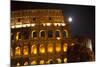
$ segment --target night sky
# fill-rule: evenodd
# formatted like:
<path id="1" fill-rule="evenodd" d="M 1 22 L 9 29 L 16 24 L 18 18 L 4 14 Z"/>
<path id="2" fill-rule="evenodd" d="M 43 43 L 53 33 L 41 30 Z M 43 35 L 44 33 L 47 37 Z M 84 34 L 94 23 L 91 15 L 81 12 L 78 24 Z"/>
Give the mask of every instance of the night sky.
<path id="1" fill-rule="evenodd" d="M 11 4 L 11 11 L 17 10 L 28 9 L 62 9 L 64 13 L 65 19 L 66 22 L 68 18 L 68 17 L 72 17 L 73 19 L 74 20 L 70 23 L 68 24 L 70 24 L 71 34 L 73 37 L 81 36 L 85 37 L 83 36 L 91 38 L 94 40 L 95 38 L 95 6 L 91 6 L 85 5 L 86 6 L 81 5 L 77 5 L 67 4 L 59 4 L 51 3 L 53 4 L 49 3 L 41 3 L 37 2 L 39 3 L 35 2 L 26 2 L 16 1 L 12 1 Z"/>

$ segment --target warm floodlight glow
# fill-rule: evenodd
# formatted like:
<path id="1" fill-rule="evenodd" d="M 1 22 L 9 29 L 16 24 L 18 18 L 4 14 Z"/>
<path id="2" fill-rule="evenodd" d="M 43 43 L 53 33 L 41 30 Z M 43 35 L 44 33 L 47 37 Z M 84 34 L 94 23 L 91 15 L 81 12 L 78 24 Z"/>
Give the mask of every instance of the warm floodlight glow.
<path id="1" fill-rule="evenodd" d="M 33 54 L 37 54 L 37 49 L 36 45 L 33 45 L 31 48 L 31 53 Z"/>
<path id="2" fill-rule="evenodd" d="M 30 27 L 30 26 L 34 27 L 36 25 L 34 24 L 21 24 L 17 25 L 12 25 L 11 28 L 17 28 L 26 27 Z"/>
<path id="3" fill-rule="evenodd" d="M 67 24 L 63 23 L 62 22 L 62 26 L 65 26 Z"/>
<path id="4" fill-rule="evenodd" d="M 19 28 L 23 27 L 21 26 L 23 25 L 17 25 L 14 27 Z"/>
<path id="5" fill-rule="evenodd" d="M 23 24 L 22 27 L 26 27 L 26 24 Z"/>
<path id="6" fill-rule="evenodd" d="M 59 26 L 62 24 L 58 23 L 58 27 Z"/>
<path id="7" fill-rule="evenodd" d="M 43 26 L 46 26 L 45 22 L 44 24 L 43 22 Z"/>
<path id="8" fill-rule="evenodd" d="M 56 45 L 56 51 L 59 52 L 61 51 L 61 46 L 58 42 Z"/>
<path id="9" fill-rule="evenodd" d="M 63 51 L 66 52 L 68 47 L 66 42 L 63 46 Z"/>
<path id="10" fill-rule="evenodd" d="M 17 66 L 20 66 L 20 63 L 17 63 Z"/>
<path id="11" fill-rule="evenodd" d="M 50 26 L 51 24 L 52 23 L 47 23 L 47 26 Z"/>
<path id="12" fill-rule="evenodd" d="M 15 28 L 15 26 L 11 26 L 11 28 Z"/>
<path id="13" fill-rule="evenodd" d="M 32 61 L 31 64 L 37 64 L 37 62 L 36 61 Z"/>
<path id="14" fill-rule="evenodd" d="M 42 60 L 41 59 L 40 64 L 44 64 L 44 60 Z"/>
<path id="15" fill-rule="evenodd" d="M 45 48 L 43 44 L 41 44 L 40 47 L 39 51 L 41 52 L 39 53 L 45 53 Z"/>
<path id="16" fill-rule="evenodd" d="M 27 27 L 30 27 L 30 24 L 26 24 Z"/>
<path id="17" fill-rule="evenodd" d="M 72 17 L 69 17 L 68 20 L 70 22 L 72 22 Z"/>
<path id="18" fill-rule="evenodd" d="M 48 44 L 48 52 L 52 53 L 53 51 L 53 44 Z"/>
<path id="19" fill-rule="evenodd" d="M 54 23 L 54 26 L 57 26 L 57 23 Z"/>
<path id="20" fill-rule="evenodd" d="M 58 63 L 61 63 L 62 62 L 60 58 L 57 59 Z"/>
<path id="21" fill-rule="evenodd" d="M 67 63 L 67 58 L 64 58 L 64 63 Z"/>
<path id="22" fill-rule="evenodd" d="M 74 46 L 76 44 L 72 43 L 71 46 Z"/>
<path id="23" fill-rule="evenodd" d="M 19 56 L 20 54 L 21 56 L 21 52 L 20 47 L 16 47 L 15 50 L 15 55 Z"/>
<path id="24" fill-rule="evenodd" d="M 36 24 L 31 24 L 32 27 L 36 26 L 34 25 Z"/>
<path id="25" fill-rule="evenodd" d="M 28 46 L 24 46 L 23 54 L 26 55 L 28 55 Z"/>
<path id="26" fill-rule="evenodd" d="M 57 36 L 57 40 L 60 40 L 62 38 L 58 37 Z"/>
<path id="27" fill-rule="evenodd" d="M 28 65 L 28 62 L 25 62 L 24 65 Z"/>

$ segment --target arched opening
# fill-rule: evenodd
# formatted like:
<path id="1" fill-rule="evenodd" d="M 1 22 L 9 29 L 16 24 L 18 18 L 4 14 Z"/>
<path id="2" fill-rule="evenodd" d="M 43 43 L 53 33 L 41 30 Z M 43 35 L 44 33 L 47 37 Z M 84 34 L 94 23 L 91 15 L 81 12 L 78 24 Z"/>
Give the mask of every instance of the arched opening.
<path id="1" fill-rule="evenodd" d="M 51 23 L 46 23 L 46 26 L 51 26 Z"/>
<path id="2" fill-rule="evenodd" d="M 20 63 L 19 62 L 15 65 L 20 66 Z"/>
<path id="3" fill-rule="evenodd" d="M 40 37 L 45 37 L 45 32 L 46 31 L 42 30 L 40 32 Z"/>
<path id="4" fill-rule="evenodd" d="M 28 55 L 28 46 L 24 46 L 23 54 L 26 55 Z"/>
<path id="5" fill-rule="evenodd" d="M 53 36 L 53 32 L 54 31 L 50 30 L 48 32 L 48 38 L 52 38 Z"/>
<path id="6" fill-rule="evenodd" d="M 47 62 L 47 64 L 53 64 L 54 63 L 52 59 L 49 59 Z"/>
<path id="7" fill-rule="evenodd" d="M 58 30 L 56 30 L 56 37 L 60 37 L 60 31 Z"/>
<path id="8" fill-rule="evenodd" d="M 66 30 L 63 31 L 63 36 L 64 38 L 68 38 L 68 31 Z"/>
<path id="9" fill-rule="evenodd" d="M 37 54 L 37 48 L 35 44 L 31 46 L 31 54 Z"/>
<path id="10" fill-rule="evenodd" d="M 21 55 L 21 50 L 19 46 L 18 45 L 15 49 L 15 55 L 17 56 Z"/>
<path id="11" fill-rule="evenodd" d="M 64 63 L 67 63 L 67 58 L 64 58 Z"/>
<path id="12" fill-rule="evenodd" d="M 75 44 L 76 43 L 71 43 L 71 46 L 74 46 Z"/>
<path id="13" fill-rule="evenodd" d="M 57 61 L 59 63 L 61 63 L 62 62 L 60 58 L 58 58 Z"/>
<path id="14" fill-rule="evenodd" d="M 64 43 L 63 47 L 63 51 L 66 52 L 67 52 L 68 44 L 66 43 Z"/>
<path id="15" fill-rule="evenodd" d="M 37 32 L 36 31 L 32 31 L 32 38 L 36 38 L 37 36 Z"/>
<path id="16" fill-rule="evenodd" d="M 39 48 L 39 52 L 41 53 L 45 53 L 45 48 L 44 44 L 41 44 Z"/>
<path id="17" fill-rule="evenodd" d="M 24 65 L 28 65 L 28 64 L 27 60 L 24 64 Z"/>
<path id="18" fill-rule="evenodd" d="M 32 65 L 36 65 L 38 63 L 36 61 L 32 61 L 31 64 Z"/>
<path id="19" fill-rule="evenodd" d="M 29 31 L 23 31 L 22 35 L 23 37 L 23 39 L 29 39 Z"/>
<path id="20" fill-rule="evenodd" d="M 53 44 L 51 43 L 49 43 L 47 47 L 48 52 L 51 53 L 53 52 Z"/>
<path id="21" fill-rule="evenodd" d="M 61 50 L 61 44 L 60 43 L 56 43 L 56 52 L 60 52 Z"/>
<path id="22" fill-rule="evenodd" d="M 44 60 L 40 60 L 40 64 L 44 64 L 45 63 Z"/>
<path id="23" fill-rule="evenodd" d="M 18 32 L 16 34 L 16 40 L 22 39 L 21 38 L 21 34 L 22 33 Z"/>

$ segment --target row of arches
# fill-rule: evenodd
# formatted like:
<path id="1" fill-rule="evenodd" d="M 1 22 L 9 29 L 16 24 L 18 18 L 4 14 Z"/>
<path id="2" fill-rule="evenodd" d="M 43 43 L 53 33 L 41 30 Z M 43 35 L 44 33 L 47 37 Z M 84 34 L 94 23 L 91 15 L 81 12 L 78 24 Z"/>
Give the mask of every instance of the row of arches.
<path id="1" fill-rule="evenodd" d="M 47 36 L 48 38 L 53 38 L 54 37 L 54 34 L 57 39 L 59 37 L 59 38 L 62 36 L 63 38 L 68 38 L 68 31 L 67 30 L 63 30 L 62 32 L 60 30 L 57 30 L 54 32 L 53 30 L 50 30 L 46 32 L 45 30 L 42 30 L 39 32 L 39 37 L 44 38 Z M 14 36 L 17 36 L 15 37 L 16 38 L 16 40 L 18 40 L 21 39 L 22 37 L 24 35 L 24 39 L 28 39 L 29 38 L 29 35 L 30 34 L 29 31 L 24 31 L 24 32 L 18 32 L 15 34 L 12 33 L 11 37 L 12 37 L 12 40 L 14 39 Z M 35 38 L 38 37 L 38 32 L 35 30 L 32 31 L 32 33 L 31 33 L 31 38 Z M 24 33 L 24 34 L 23 34 Z M 54 33 L 55 33 L 55 34 Z"/>
<path id="2" fill-rule="evenodd" d="M 67 52 L 68 44 L 66 43 L 63 44 L 63 47 L 60 46 L 62 45 L 60 43 L 56 43 L 55 46 L 51 43 L 50 42 L 47 46 L 47 52 L 49 53 L 53 53 L 54 49 L 56 52 L 60 52 L 62 50 L 60 49 L 63 48 L 63 52 Z M 24 46 L 23 49 L 19 46 L 18 46 L 13 50 L 15 51 L 14 53 L 12 48 L 11 51 L 11 56 L 15 55 L 16 56 L 20 56 L 21 54 L 28 55 L 29 55 L 29 47 L 28 46 Z M 41 53 L 42 54 L 46 52 L 46 46 L 43 44 L 42 43 L 39 47 L 39 51 L 36 44 L 33 44 L 31 47 L 31 54 L 33 55 L 37 54 L 37 52 Z M 23 53 L 21 53 L 21 50 L 23 50 Z"/>
<path id="3" fill-rule="evenodd" d="M 45 37 L 46 35 L 46 31 L 45 30 L 41 30 L 39 34 L 39 37 Z M 65 29 L 62 33 L 62 35 L 64 38 L 68 38 L 68 31 L 66 30 Z M 55 33 L 56 38 L 57 37 L 61 37 L 61 31 L 60 30 L 56 30 Z M 51 30 L 50 29 L 47 33 L 47 36 L 50 37 L 48 38 L 53 37 L 53 31 Z M 37 32 L 36 31 L 32 31 L 32 38 L 37 37 Z"/>
<path id="4" fill-rule="evenodd" d="M 54 63 L 53 59 L 49 59 L 48 61 L 42 60 L 38 61 L 40 62 L 38 63 L 42 65 L 43 64 L 53 64 Z M 57 63 L 63 63 L 61 62 L 66 63 L 67 63 L 67 58 L 66 57 L 62 59 L 60 58 L 58 58 L 56 59 Z M 37 61 L 33 60 L 33 62 L 32 60 L 30 64 L 32 65 L 34 65 L 38 64 Z M 29 63 L 27 60 L 25 63 L 24 61 L 24 65 L 28 65 Z M 21 65 L 20 62 L 16 62 L 18 63 L 15 65 L 20 66 Z"/>

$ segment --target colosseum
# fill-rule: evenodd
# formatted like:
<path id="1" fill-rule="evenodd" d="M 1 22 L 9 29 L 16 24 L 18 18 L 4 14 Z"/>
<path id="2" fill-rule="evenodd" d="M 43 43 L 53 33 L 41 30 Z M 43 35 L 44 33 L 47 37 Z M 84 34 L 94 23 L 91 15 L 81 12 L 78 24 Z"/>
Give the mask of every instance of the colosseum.
<path id="1" fill-rule="evenodd" d="M 74 45 L 70 32 L 69 23 L 65 21 L 64 14 L 62 10 L 58 9 L 29 9 L 25 10 L 20 10 L 12 11 L 11 14 L 11 65 L 13 66 L 17 66 L 34 65 L 48 64 L 63 63 L 67 63 L 68 58 L 67 57 L 67 52 L 68 46 Z"/>

